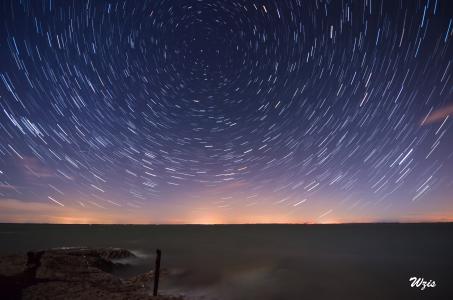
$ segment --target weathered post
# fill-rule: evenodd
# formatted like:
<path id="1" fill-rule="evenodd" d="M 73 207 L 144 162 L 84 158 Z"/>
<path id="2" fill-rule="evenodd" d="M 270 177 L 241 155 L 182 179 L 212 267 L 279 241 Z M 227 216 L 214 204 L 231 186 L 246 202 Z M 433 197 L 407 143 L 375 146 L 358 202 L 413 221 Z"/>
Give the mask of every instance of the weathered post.
<path id="1" fill-rule="evenodd" d="M 159 280 L 160 268 L 161 254 L 161 250 L 159 249 L 157 249 L 156 253 L 157 253 L 155 265 L 154 278 L 154 285 L 153 296 L 157 296 L 158 294 L 158 288 Z"/>

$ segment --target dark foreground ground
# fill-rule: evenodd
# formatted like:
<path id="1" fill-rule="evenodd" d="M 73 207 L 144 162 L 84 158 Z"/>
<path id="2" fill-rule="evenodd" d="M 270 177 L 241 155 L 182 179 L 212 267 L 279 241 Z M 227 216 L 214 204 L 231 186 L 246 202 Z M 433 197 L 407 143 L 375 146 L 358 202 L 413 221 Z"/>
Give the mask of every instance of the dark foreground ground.
<path id="1" fill-rule="evenodd" d="M 253 299 L 453 299 L 453 223 L 440 223 L 436 224 L 356 224 L 334 225 L 219 225 L 215 226 L 167 225 L 132 226 L 126 225 L 18 225 L 0 224 L 0 254 L 24 254 L 30 250 L 80 246 L 96 248 L 115 247 L 128 249 L 141 259 L 133 261 L 121 260 L 130 266 L 113 272 L 112 276 L 119 277 L 124 281 L 153 269 L 155 248 L 161 248 L 163 253 L 162 265 L 168 272 L 168 276 L 162 277 L 160 292 L 170 295 L 183 295 L 185 299 L 217 299 L 228 300 Z M 437 286 L 423 289 L 410 286 L 410 277 L 422 278 L 427 281 L 435 281 Z"/>
<path id="2" fill-rule="evenodd" d="M 150 285 L 153 281 L 155 274 L 151 271 L 125 279 L 118 278 L 111 274 L 116 269 L 128 268 L 127 264 L 113 262 L 116 260 L 136 258 L 134 254 L 125 249 L 113 248 L 94 249 L 88 248 L 67 248 L 65 249 L 53 249 L 37 251 L 31 251 L 24 255 L 19 254 L 0 256 L 0 283 L 1 299 L 7 300 L 20 299 L 36 300 L 41 299 L 78 299 L 93 300 L 100 299 L 157 300 L 183 300 L 179 297 L 163 296 L 150 297 Z"/>

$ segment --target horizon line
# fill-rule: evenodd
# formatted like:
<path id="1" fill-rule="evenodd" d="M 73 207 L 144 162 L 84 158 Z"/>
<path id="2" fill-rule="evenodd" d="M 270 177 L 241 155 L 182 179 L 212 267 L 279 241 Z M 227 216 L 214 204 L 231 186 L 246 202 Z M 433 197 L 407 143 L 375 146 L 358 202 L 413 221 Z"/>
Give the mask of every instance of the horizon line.
<path id="1" fill-rule="evenodd" d="M 370 222 L 328 222 L 322 223 L 300 222 L 302 223 L 294 222 L 290 222 L 286 223 L 282 222 L 270 223 L 61 223 L 39 222 L 1 222 L 0 220 L 0 225 L 87 225 L 91 226 L 96 225 L 108 225 L 115 226 L 119 225 L 126 226 L 150 226 L 148 225 L 157 226 L 186 226 L 190 225 L 197 226 L 223 226 L 246 225 L 354 225 L 389 224 L 444 224 L 453 223 L 453 221 L 448 220 L 442 221 L 443 220 L 437 221 L 412 221 L 408 222 L 402 221 L 392 221 Z"/>

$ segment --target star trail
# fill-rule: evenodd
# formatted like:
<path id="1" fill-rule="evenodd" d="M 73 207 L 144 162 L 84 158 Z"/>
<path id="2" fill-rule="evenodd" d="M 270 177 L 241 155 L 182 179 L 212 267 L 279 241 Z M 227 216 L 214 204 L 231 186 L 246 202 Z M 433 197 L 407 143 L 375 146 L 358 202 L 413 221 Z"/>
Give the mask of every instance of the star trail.
<path id="1" fill-rule="evenodd" d="M 2 221 L 97 222 L 177 222 L 188 223 L 257 222 L 330 222 L 439 220 L 453 219 L 453 64 L 453 7 L 451 1 L 301 1 L 5 1 L 1 2 L 0 53 L 0 197 Z"/>

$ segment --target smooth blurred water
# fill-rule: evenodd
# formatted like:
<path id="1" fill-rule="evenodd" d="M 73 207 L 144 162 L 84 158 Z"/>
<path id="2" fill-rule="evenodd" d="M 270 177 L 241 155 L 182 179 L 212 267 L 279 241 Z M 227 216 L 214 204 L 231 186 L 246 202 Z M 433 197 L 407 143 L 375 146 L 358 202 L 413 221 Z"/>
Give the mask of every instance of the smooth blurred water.
<path id="1" fill-rule="evenodd" d="M 133 267 L 118 274 L 124 277 L 153 269 L 155 248 L 162 249 L 162 267 L 171 273 L 161 277 L 161 293 L 184 293 L 188 299 L 404 299 L 453 299 L 453 223 L 440 224 L 356 224 L 334 225 L 218 225 L 212 226 L 176 225 L 46 225 L 0 224 L 0 253 L 18 253 L 30 250 L 69 246 L 106 247 L 121 247 L 134 251 L 141 259 L 131 261 Z M 411 288 L 409 280 L 413 276 L 422 277 L 428 280 L 436 280 L 437 287 L 422 290 L 418 288 Z"/>

